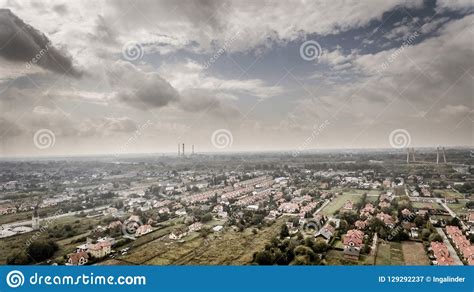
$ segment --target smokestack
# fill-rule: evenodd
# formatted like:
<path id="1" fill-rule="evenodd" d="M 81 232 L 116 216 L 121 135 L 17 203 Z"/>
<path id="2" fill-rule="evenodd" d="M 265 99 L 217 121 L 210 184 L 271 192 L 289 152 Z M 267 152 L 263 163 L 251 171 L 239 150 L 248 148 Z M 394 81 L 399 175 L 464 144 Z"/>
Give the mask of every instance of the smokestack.
<path id="1" fill-rule="evenodd" d="M 416 149 L 412 148 L 412 159 L 414 163 L 416 161 L 415 156 L 415 150 Z"/>
<path id="2" fill-rule="evenodd" d="M 443 153 L 443 157 L 445 165 L 447 162 L 445 152 L 445 147 L 442 148 Z"/>
<path id="3" fill-rule="evenodd" d="M 180 145 L 178 142 L 178 158 L 180 155 Z"/>
<path id="4" fill-rule="evenodd" d="M 182 147 L 182 155 L 184 158 L 185 154 L 185 145 L 183 142 Z"/>
<path id="5" fill-rule="evenodd" d="M 409 164 L 410 150 L 411 149 L 407 148 L 407 154 L 406 163 Z"/>
<path id="6" fill-rule="evenodd" d="M 439 164 L 439 147 L 437 147 L 436 152 L 437 153 L 436 164 Z"/>
<path id="7" fill-rule="evenodd" d="M 192 155 L 194 155 L 194 144 L 192 144 Z"/>

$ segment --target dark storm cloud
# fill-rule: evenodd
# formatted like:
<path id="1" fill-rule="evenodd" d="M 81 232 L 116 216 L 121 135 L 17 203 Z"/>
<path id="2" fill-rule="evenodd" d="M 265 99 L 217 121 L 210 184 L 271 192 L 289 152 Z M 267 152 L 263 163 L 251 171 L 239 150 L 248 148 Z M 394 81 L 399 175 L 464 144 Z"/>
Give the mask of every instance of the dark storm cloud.
<path id="1" fill-rule="evenodd" d="M 116 62 L 107 73 L 111 84 L 116 90 L 116 98 L 120 101 L 132 106 L 143 110 L 163 107 L 173 102 L 178 100 L 179 94 L 168 82 L 156 73 L 152 72 L 144 72 L 130 63 L 126 62 Z"/>
<path id="2" fill-rule="evenodd" d="M 41 32 L 27 24 L 7 9 L 0 9 L 0 56 L 11 61 L 24 62 L 30 65 L 38 65 L 43 68 L 57 73 L 64 74 L 75 77 L 81 77 L 81 72 L 74 68 L 71 58 L 57 48 L 53 47 L 49 39 Z"/>

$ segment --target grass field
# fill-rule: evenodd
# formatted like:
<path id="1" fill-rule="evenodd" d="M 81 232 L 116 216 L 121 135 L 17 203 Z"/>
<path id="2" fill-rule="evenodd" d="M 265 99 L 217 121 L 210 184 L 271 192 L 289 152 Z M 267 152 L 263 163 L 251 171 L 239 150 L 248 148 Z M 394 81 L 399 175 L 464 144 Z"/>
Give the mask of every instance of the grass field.
<path id="1" fill-rule="evenodd" d="M 464 199 L 464 195 L 461 194 L 451 190 L 436 190 L 436 192 L 440 192 L 442 195 L 448 199 Z"/>
<path id="2" fill-rule="evenodd" d="M 426 254 L 422 243 L 419 242 L 405 241 L 403 242 L 402 243 L 402 249 L 405 265 L 430 265 L 430 262 Z"/>
<path id="3" fill-rule="evenodd" d="M 327 253 L 325 258 L 327 265 L 373 265 L 374 257 L 369 255 L 361 255 L 358 260 L 354 260 L 345 258 L 343 252 L 344 251 L 334 250 L 329 250 Z"/>
<path id="4" fill-rule="evenodd" d="M 403 253 L 402 252 L 402 244 L 394 242 L 390 242 L 388 243 L 380 243 L 378 247 L 376 258 L 376 265 L 404 265 Z"/>
<path id="5" fill-rule="evenodd" d="M 72 251 L 77 244 L 78 243 L 71 243 L 71 240 L 85 236 L 89 233 L 90 226 L 96 226 L 101 223 L 100 218 L 79 218 L 73 216 L 63 217 L 48 222 L 49 226 L 48 231 L 38 233 L 38 237 L 33 237 L 37 232 L 31 232 L 1 239 L 2 243 L 2 248 L 0 248 L 0 264 L 6 264 L 6 258 L 15 250 L 19 249 L 24 250 L 28 242 L 33 239 L 40 240 L 52 240 L 57 242 L 59 246 L 59 250 L 55 254 L 54 258 L 61 259 L 63 255 Z M 49 233 L 59 229 L 66 224 L 71 226 L 72 229 L 76 235 L 70 238 L 58 240 L 54 238 L 49 237 Z"/>
<path id="6" fill-rule="evenodd" d="M 461 215 L 466 214 L 470 211 L 466 208 L 466 202 L 468 202 L 468 200 L 463 199 L 459 199 L 458 202 L 460 203 L 449 203 L 447 204 L 449 208 L 453 210 L 456 214 Z"/>
<path id="7" fill-rule="evenodd" d="M 378 197 L 372 196 L 367 196 L 366 201 L 369 202 L 373 203 L 374 204 L 376 203 L 379 197 L 377 196 Z"/>
<path id="8" fill-rule="evenodd" d="M 262 228 L 257 234 L 253 234 L 252 229 L 247 229 L 242 232 L 238 232 L 228 229 L 221 233 L 212 233 L 206 238 L 192 234 L 186 237 L 181 241 L 170 241 L 165 238 L 160 238 L 130 250 L 129 254 L 117 258 L 118 261 L 124 261 L 129 264 L 160 265 L 243 265 L 250 264 L 253 258 L 253 253 L 262 250 L 267 243 L 275 236 L 279 233 L 281 226 L 288 218 L 280 218 L 271 226 Z"/>
<path id="9" fill-rule="evenodd" d="M 441 205 L 437 203 L 425 202 L 413 202 L 412 205 L 414 208 L 423 209 L 429 209 L 429 208 L 433 209 L 444 210 L 444 209 Z"/>
<path id="10" fill-rule="evenodd" d="M 329 216 L 333 215 L 336 211 L 343 207 L 344 203 L 348 200 L 351 200 L 354 204 L 360 202 L 362 197 L 362 193 L 356 193 L 350 192 L 352 193 L 342 193 L 344 194 L 338 196 L 331 201 L 321 212 L 321 214 Z"/>

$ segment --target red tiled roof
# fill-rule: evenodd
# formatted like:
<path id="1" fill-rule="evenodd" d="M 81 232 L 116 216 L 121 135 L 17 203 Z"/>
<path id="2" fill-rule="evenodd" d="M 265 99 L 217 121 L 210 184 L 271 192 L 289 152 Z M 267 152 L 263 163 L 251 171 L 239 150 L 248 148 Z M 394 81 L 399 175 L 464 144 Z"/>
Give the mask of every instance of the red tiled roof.
<path id="1" fill-rule="evenodd" d="M 343 240 L 344 245 L 348 245 L 351 243 L 352 243 L 356 246 L 361 246 L 363 242 L 364 233 L 362 231 L 353 229 L 351 231 L 350 229 L 344 237 Z"/>
<path id="2" fill-rule="evenodd" d="M 69 254 L 69 258 L 71 263 L 74 264 L 78 264 L 81 258 L 83 258 L 88 259 L 89 257 L 87 253 L 88 252 L 77 252 L 79 253 L 75 253 Z"/>

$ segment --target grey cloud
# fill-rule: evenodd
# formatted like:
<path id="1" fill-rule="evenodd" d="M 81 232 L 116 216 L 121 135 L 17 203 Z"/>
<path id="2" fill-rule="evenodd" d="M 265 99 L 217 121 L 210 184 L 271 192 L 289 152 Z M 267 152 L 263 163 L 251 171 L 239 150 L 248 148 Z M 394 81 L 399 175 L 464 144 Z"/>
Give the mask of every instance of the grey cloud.
<path id="1" fill-rule="evenodd" d="M 94 34 L 90 34 L 91 41 L 109 44 L 117 44 L 117 33 L 114 29 L 113 27 L 103 16 L 99 15 L 96 21 Z"/>
<path id="2" fill-rule="evenodd" d="M 131 63 L 120 61 L 112 65 L 108 73 L 109 80 L 112 86 L 116 90 L 115 97 L 117 100 L 135 108 L 142 110 L 161 108 L 167 106 L 174 105 L 178 108 L 188 112 L 207 112 L 213 116 L 228 117 L 238 115 L 238 110 L 227 102 L 231 99 L 227 96 L 209 90 L 196 88 L 187 89 L 179 92 L 168 82 L 155 72 L 145 72 Z"/>
<path id="3" fill-rule="evenodd" d="M 30 64 L 36 64 L 45 69 L 50 71 L 75 77 L 80 77 L 81 73 L 78 69 L 74 67 L 72 59 L 62 51 L 52 46 L 50 40 L 41 32 L 27 24 L 8 9 L 0 9 L 0 56 L 8 60 L 19 62 L 24 62 Z"/>
<path id="4" fill-rule="evenodd" d="M 145 72 L 136 67 L 131 63 L 119 61 L 112 66 L 108 73 L 109 80 L 112 86 L 117 89 L 115 96 L 118 100 L 142 110 L 153 108 L 158 108 L 166 106 L 171 103 L 178 100 L 179 94 L 167 81 L 154 72 Z"/>
<path id="5" fill-rule="evenodd" d="M 189 112 L 207 112 L 216 116 L 223 117 L 227 117 L 232 118 L 240 115 L 236 108 L 226 101 L 226 97 L 215 93 L 208 90 L 194 88 L 182 91 L 179 100 L 178 106 L 182 109 Z"/>

